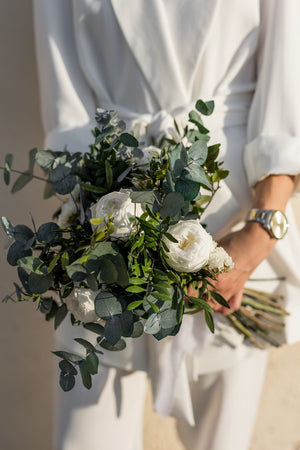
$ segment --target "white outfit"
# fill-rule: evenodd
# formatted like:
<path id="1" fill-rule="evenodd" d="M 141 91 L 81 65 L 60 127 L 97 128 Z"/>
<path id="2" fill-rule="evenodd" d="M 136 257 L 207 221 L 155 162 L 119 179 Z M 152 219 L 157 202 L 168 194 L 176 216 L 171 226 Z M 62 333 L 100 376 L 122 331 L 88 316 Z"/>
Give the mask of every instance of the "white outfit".
<path id="1" fill-rule="evenodd" d="M 116 109 L 132 130 L 144 139 L 152 135 L 158 136 L 172 124 L 172 115 L 181 123 L 198 98 L 215 100 L 215 113 L 205 121 L 214 142 L 222 142 L 221 158 L 230 175 L 216 196 L 205 218 L 209 231 L 223 236 L 231 227 L 240 225 L 251 205 L 251 186 L 269 174 L 300 174 L 300 168 L 300 59 L 295 49 L 300 39 L 300 0 L 252 0 L 248 2 L 232 0 L 132 0 L 128 3 L 123 0 L 35 0 L 35 19 L 37 50 L 40 78 L 43 120 L 46 132 L 46 146 L 55 150 L 63 149 L 66 145 L 70 151 L 85 151 L 93 140 L 90 131 L 95 125 L 93 118 L 96 105 L 108 109 Z M 210 335 L 200 315 L 185 317 L 179 336 L 156 343 L 146 337 L 130 341 L 125 352 L 104 355 L 101 363 L 127 370 L 148 370 L 153 382 L 156 409 L 163 415 L 172 414 L 194 424 L 195 416 L 190 380 L 196 380 L 200 374 L 223 370 L 233 370 L 237 362 L 258 352 L 243 343 L 221 317 L 215 336 Z M 286 276 L 286 283 L 270 282 L 251 284 L 264 290 L 276 289 L 286 294 L 288 308 L 291 312 L 286 329 L 286 340 L 291 343 L 299 338 L 300 301 L 299 296 L 300 283 L 297 268 L 300 252 L 300 244 L 291 210 L 287 208 L 290 229 L 285 239 L 278 243 L 272 254 L 254 273 L 255 278 Z M 63 324 L 58 335 L 58 348 L 72 348 L 71 338 L 78 336 L 78 330 Z"/>

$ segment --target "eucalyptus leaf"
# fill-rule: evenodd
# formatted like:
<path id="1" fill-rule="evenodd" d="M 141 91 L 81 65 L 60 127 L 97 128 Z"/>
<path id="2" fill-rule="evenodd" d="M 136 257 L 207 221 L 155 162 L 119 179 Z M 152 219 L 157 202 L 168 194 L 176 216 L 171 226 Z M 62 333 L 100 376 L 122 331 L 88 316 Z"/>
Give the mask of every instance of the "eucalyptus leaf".
<path id="1" fill-rule="evenodd" d="M 40 304 L 40 309 L 41 313 L 45 314 L 49 314 L 51 312 L 53 304 L 53 302 L 52 298 L 47 298 L 49 299 L 43 299 Z"/>
<path id="2" fill-rule="evenodd" d="M 112 316 L 107 320 L 106 320 L 104 333 L 105 339 L 110 343 L 108 344 L 114 345 L 119 341 L 122 335 L 122 323 L 120 317 L 116 315 L 113 316 Z"/>
<path id="3" fill-rule="evenodd" d="M 76 368 L 68 361 L 64 359 L 59 362 L 59 367 L 62 371 L 72 373 L 70 374 L 77 375 L 77 373 L 78 373 Z"/>
<path id="4" fill-rule="evenodd" d="M 161 328 L 159 332 L 153 335 L 155 338 L 156 339 L 159 341 L 167 337 L 168 336 L 174 336 L 179 332 L 181 325 L 182 324 L 177 324 L 176 326 L 169 328 Z"/>
<path id="5" fill-rule="evenodd" d="M 64 392 L 66 392 L 71 391 L 75 384 L 75 378 L 73 374 L 62 370 L 60 374 L 60 378 L 59 383 Z"/>
<path id="6" fill-rule="evenodd" d="M 28 281 L 28 288 L 31 293 L 36 294 L 42 294 L 49 290 L 52 285 L 53 281 L 53 277 L 52 274 L 43 275 L 39 275 L 33 272 L 29 274 Z"/>
<path id="7" fill-rule="evenodd" d="M 19 267 L 18 267 L 17 271 L 18 275 L 23 287 L 27 293 L 28 291 L 29 293 L 28 283 L 28 279 L 29 275 L 28 274 L 23 268 Z"/>
<path id="8" fill-rule="evenodd" d="M 10 172 L 13 161 L 13 155 L 11 154 L 7 154 L 5 157 L 4 174 L 3 172 L 4 181 L 6 185 L 9 185 L 10 181 Z"/>
<path id="9" fill-rule="evenodd" d="M 184 199 L 183 195 L 179 192 L 172 192 L 168 194 L 167 194 L 160 209 L 160 216 L 163 218 L 169 216 L 171 217 L 176 216 L 181 213 L 180 212 L 184 204 Z"/>
<path id="10" fill-rule="evenodd" d="M 77 363 L 83 360 L 84 359 L 80 356 L 73 353 L 68 352 L 64 351 L 53 351 L 52 353 L 57 356 L 65 360 L 75 363 Z"/>
<path id="11" fill-rule="evenodd" d="M 11 191 L 13 194 L 19 191 L 25 187 L 33 178 L 33 174 L 29 171 L 25 171 L 17 178 L 12 187 L 12 189 Z"/>
<path id="12" fill-rule="evenodd" d="M 122 308 L 121 304 L 119 300 L 115 295 L 110 292 L 104 291 L 100 291 L 97 295 L 95 299 L 95 311 L 98 316 L 103 319 L 108 319 L 117 314 L 122 314 Z"/>
<path id="13" fill-rule="evenodd" d="M 174 327 L 178 325 L 177 318 L 177 311 L 173 309 L 167 309 L 167 310 L 160 312 L 160 322 L 161 328 L 165 329 L 169 329 Z"/>
<path id="14" fill-rule="evenodd" d="M 97 374 L 98 372 L 99 359 L 95 353 L 96 352 L 91 352 L 93 353 L 89 353 L 86 357 L 86 360 L 87 368 L 90 374 L 93 375 Z"/>
<path id="15" fill-rule="evenodd" d="M 23 246 L 20 242 L 14 242 L 9 248 L 7 255 L 7 260 L 10 265 L 15 266 L 18 264 L 18 260 L 21 258 L 25 257 L 30 256 L 32 255 L 32 251 L 29 247 L 29 249 L 24 248 L 24 244 Z"/>
<path id="16" fill-rule="evenodd" d="M 134 191 L 130 193 L 130 197 L 133 203 L 144 203 L 149 205 L 153 205 L 155 198 L 154 193 L 151 189 L 151 191 Z"/>
<path id="17" fill-rule="evenodd" d="M 47 243 L 51 245 L 51 246 L 55 246 L 59 244 L 61 240 L 62 233 L 60 230 L 60 228 L 56 223 L 52 222 L 48 222 L 46 223 L 41 225 L 38 230 L 37 235 L 37 240 L 42 243 Z"/>
<path id="18" fill-rule="evenodd" d="M 3 228 L 5 232 L 9 238 L 13 238 L 14 236 L 13 231 L 14 233 L 14 227 L 13 225 L 7 217 L 3 216 L 1 218 L 1 223 Z"/>
<path id="19" fill-rule="evenodd" d="M 24 225 L 17 225 L 16 227 L 15 225 L 13 232 L 13 236 L 16 242 L 20 243 L 26 248 L 30 248 L 34 242 L 35 240 L 35 236 L 33 232 L 28 226 Z"/>
<path id="20" fill-rule="evenodd" d="M 34 166 L 36 159 L 35 159 L 37 152 L 37 148 L 34 148 L 30 150 L 29 155 L 29 160 L 28 169 L 32 174 L 33 172 Z"/>
<path id="21" fill-rule="evenodd" d="M 195 105 L 197 110 L 202 114 L 208 116 L 212 114 L 214 109 L 214 101 L 211 101 L 205 102 L 201 100 L 198 100 Z"/>
<path id="22" fill-rule="evenodd" d="M 66 270 L 68 275 L 73 281 L 78 282 L 85 280 L 87 277 L 88 276 L 87 271 L 83 264 L 81 264 L 74 262 L 76 263 L 70 264 L 72 265 L 67 266 Z"/>
<path id="23" fill-rule="evenodd" d="M 160 315 L 155 313 L 156 314 L 151 314 L 150 316 L 145 323 L 144 328 L 144 332 L 148 334 L 155 334 L 159 332 L 161 328 L 160 317 Z"/>
<path id="24" fill-rule="evenodd" d="M 135 137 L 128 133 L 122 133 L 120 136 L 120 140 L 125 146 L 130 147 L 138 147 L 139 143 Z"/>
<path id="25" fill-rule="evenodd" d="M 197 196 L 200 190 L 200 184 L 192 181 L 183 179 L 178 179 L 175 184 L 175 188 L 176 192 L 180 192 L 181 193 L 185 200 L 190 201 L 194 200 Z"/>
<path id="26" fill-rule="evenodd" d="M 38 258 L 34 256 L 28 256 L 26 257 L 20 258 L 18 261 L 18 266 L 31 271 L 39 274 L 42 275 L 45 273 L 37 269 L 43 264 L 43 261 Z"/>
<path id="27" fill-rule="evenodd" d="M 55 331 L 63 321 L 68 313 L 68 311 L 67 307 L 65 303 L 63 303 L 58 309 L 55 316 L 54 323 L 54 325 Z"/>
<path id="28" fill-rule="evenodd" d="M 71 193 L 75 187 L 77 182 L 76 176 L 72 174 L 72 168 L 68 167 L 64 165 L 59 165 L 49 173 L 49 180 L 53 183 L 53 187 L 55 191 L 59 194 L 63 195 Z"/>
<path id="29" fill-rule="evenodd" d="M 78 364 L 79 364 L 79 368 L 82 379 L 83 384 L 87 389 L 91 389 L 92 385 L 91 375 L 89 371 L 89 368 L 85 360 L 81 360 Z"/>
<path id="30" fill-rule="evenodd" d="M 133 313 L 130 311 L 126 310 L 122 313 L 121 318 L 122 332 L 122 336 L 127 337 L 131 337 L 134 328 L 133 317 Z"/>
<path id="31" fill-rule="evenodd" d="M 126 344 L 125 340 L 121 339 L 114 345 L 112 345 L 105 339 L 99 338 L 97 339 L 100 346 L 105 349 L 111 351 L 121 351 L 125 349 L 126 348 Z"/>
<path id="32" fill-rule="evenodd" d="M 202 140 L 196 140 L 189 149 L 188 154 L 189 158 L 191 158 L 200 165 L 204 164 L 207 158 L 208 152 L 208 150 L 206 142 Z"/>
<path id="33" fill-rule="evenodd" d="M 133 325 L 133 330 L 131 336 L 132 338 L 136 338 L 141 336 L 142 335 L 144 331 L 144 327 L 141 321 L 135 321 Z"/>
<path id="34" fill-rule="evenodd" d="M 55 157 L 51 150 L 43 150 L 42 151 L 38 151 L 35 155 L 35 159 L 39 166 L 45 169 L 50 169 L 55 159 Z"/>
<path id="35" fill-rule="evenodd" d="M 104 335 L 104 327 L 101 325 L 97 323 L 86 323 L 82 326 L 85 328 L 90 331 L 99 335 L 102 336 Z"/>

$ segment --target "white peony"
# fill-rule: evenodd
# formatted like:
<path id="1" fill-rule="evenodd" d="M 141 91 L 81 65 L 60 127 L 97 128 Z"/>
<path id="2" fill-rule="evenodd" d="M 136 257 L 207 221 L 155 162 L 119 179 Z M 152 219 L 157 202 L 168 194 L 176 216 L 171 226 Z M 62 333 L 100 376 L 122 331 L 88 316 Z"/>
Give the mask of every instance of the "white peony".
<path id="1" fill-rule="evenodd" d="M 93 322 L 100 322 L 102 321 L 95 312 L 94 303 L 95 298 L 99 291 L 93 291 L 89 289 L 83 289 L 75 288 L 71 295 L 64 300 L 66 304 L 67 308 L 74 316 L 78 320 L 84 323 Z"/>
<path id="2" fill-rule="evenodd" d="M 125 189 L 118 192 L 112 192 L 100 198 L 98 202 L 91 207 L 92 218 L 98 218 L 106 220 L 110 212 L 114 227 L 114 232 L 110 235 L 115 238 L 119 238 L 124 240 L 128 239 L 131 232 L 134 231 L 135 227 L 134 221 L 131 221 L 130 218 L 142 216 L 143 211 L 140 203 L 133 203 L 130 198 L 130 190 L 125 190 Z"/>
<path id="3" fill-rule="evenodd" d="M 209 256 L 214 246 L 214 242 L 210 234 L 206 232 L 200 223 L 199 219 L 194 220 L 180 221 L 178 223 L 169 227 L 168 231 L 178 242 L 176 243 L 172 242 L 164 235 L 162 239 L 170 251 L 166 255 L 166 260 L 170 267 L 180 272 L 196 272 L 205 266 L 206 266 L 209 260 Z"/>
<path id="4" fill-rule="evenodd" d="M 229 270 L 233 269 L 234 265 L 232 259 L 228 254 L 223 247 L 218 247 L 216 243 L 215 242 L 215 247 L 211 252 L 209 256 L 208 267 L 208 269 L 218 273 L 225 272 L 229 271 Z"/>

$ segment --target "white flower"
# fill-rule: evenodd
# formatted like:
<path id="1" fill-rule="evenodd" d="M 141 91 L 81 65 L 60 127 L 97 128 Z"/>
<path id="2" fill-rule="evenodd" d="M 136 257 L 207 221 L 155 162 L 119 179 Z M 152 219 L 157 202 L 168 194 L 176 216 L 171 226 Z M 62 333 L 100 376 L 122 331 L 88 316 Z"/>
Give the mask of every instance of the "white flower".
<path id="1" fill-rule="evenodd" d="M 58 217 L 58 225 L 63 228 L 65 228 L 71 225 L 78 216 L 79 215 L 80 207 L 80 186 L 81 185 L 77 184 L 69 196 L 67 201 L 62 205 L 60 214 Z"/>
<path id="2" fill-rule="evenodd" d="M 93 322 L 100 322 L 102 321 L 95 312 L 94 305 L 94 301 L 99 291 L 94 291 L 87 289 L 75 288 L 72 294 L 65 299 L 65 302 L 68 309 L 74 316 L 78 320 L 84 323 Z"/>
<path id="3" fill-rule="evenodd" d="M 207 265 L 211 251 L 214 245 L 211 235 L 207 233 L 200 223 L 199 219 L 194 220 L 180 221 L 178 223 L 169 227 L 168 231 L 178 242 L 176 243 L 172 242 L 164 235 L 162 239 L 170 251 L 166 255 L 166 259 L 169 266 L 178 271 L 183 272 L 197 272 L 206 265 Z"/>
<path id="4" fill-rule="evenodd" d="M 137 166 L 140 166 L 149 165 L 153 157 L 156 157 L 160 155 L 161 151 L 161 149 L 157 147 L 153 146 L 149 146 L 140 149 L 143 153 L 143 157 L 140 159 L 139 160 Z"/>
<path id="5" fill-rule="evenodd" d="M 215 247 L 211 252 L 209 256 L 208 267 L 208 269 L 213 271 L 221 273 L 222 272 L 226 272 L 232 269 L 234 266 L 232 259 L 224 249 L 223 247 L 218 247 L 216 243 L 215 242 Z"/>
<path id="6" fill-rule="evenodd" d="M 113 233 L 111 233 L 111 237 L 127 240 L 130 234 L 135 228 L 134 221 L 130 221 L 130 218 L 141 216 L 143 212 L 141 204 L 132 202 L 130 198 L 130 190 L 125 189 L 118 192 L 112 192 L 100 198 L 98 202 L 91 207 L 92 218 L 99 218 L 106 221 L 109 214 L 111 211 L 111 217 L 113 221 L 114 229 Z"/>

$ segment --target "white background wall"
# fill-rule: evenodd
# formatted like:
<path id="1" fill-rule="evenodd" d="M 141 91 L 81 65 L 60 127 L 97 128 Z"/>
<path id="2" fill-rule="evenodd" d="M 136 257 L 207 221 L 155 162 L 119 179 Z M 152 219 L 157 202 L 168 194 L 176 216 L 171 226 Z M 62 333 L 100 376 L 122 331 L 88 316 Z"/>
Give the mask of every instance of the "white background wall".
<path id="1" fill-rule="evenodd" d="M 45 323 L 41 315 L 32 304 L 0 304 L 0 353 L 1 357 L 0 378 L 0 450 L 51 450 L 53 364 L 57 362 L 50 352 L 53 348 L 53 325 Z M 12 0 L 0 2 L 0 59 L 1 63 L 0 82 L 0 165 L 3 165 L 5 153 L 12 152 L 15 156 L 15 168 L 22 169 L 27 166 L 27 153 L 34 146 L 42 147 L 43 134 L 39 114 L 38 93 L 33 38 L 31 0 Z M 277 351 L 272 351 L 267 379 L 252 446 L 252 450 L 300 450 L 300 344 Z M 19 193 L 12 196 L 4 183 L 0 173 L 0 215 L 8 216 L 14 224 L 22 223 L 30 225 L 29 210 L 38 224 L 49 220 L 55 207 L 56 201 L 42 202 L 42 182 L 36 181 Z M 165 421 L 153 414 L 149 399 L 146 406 L 145 449 L 176 450 L 183 448 L 176 439 L 175 421 L 171 419 Z M 0 229 L 0 298 L 12 291 L 12 283 L 16 278 L 15 269 L 6 265 L 5 237 L 4 232 Z"/>

